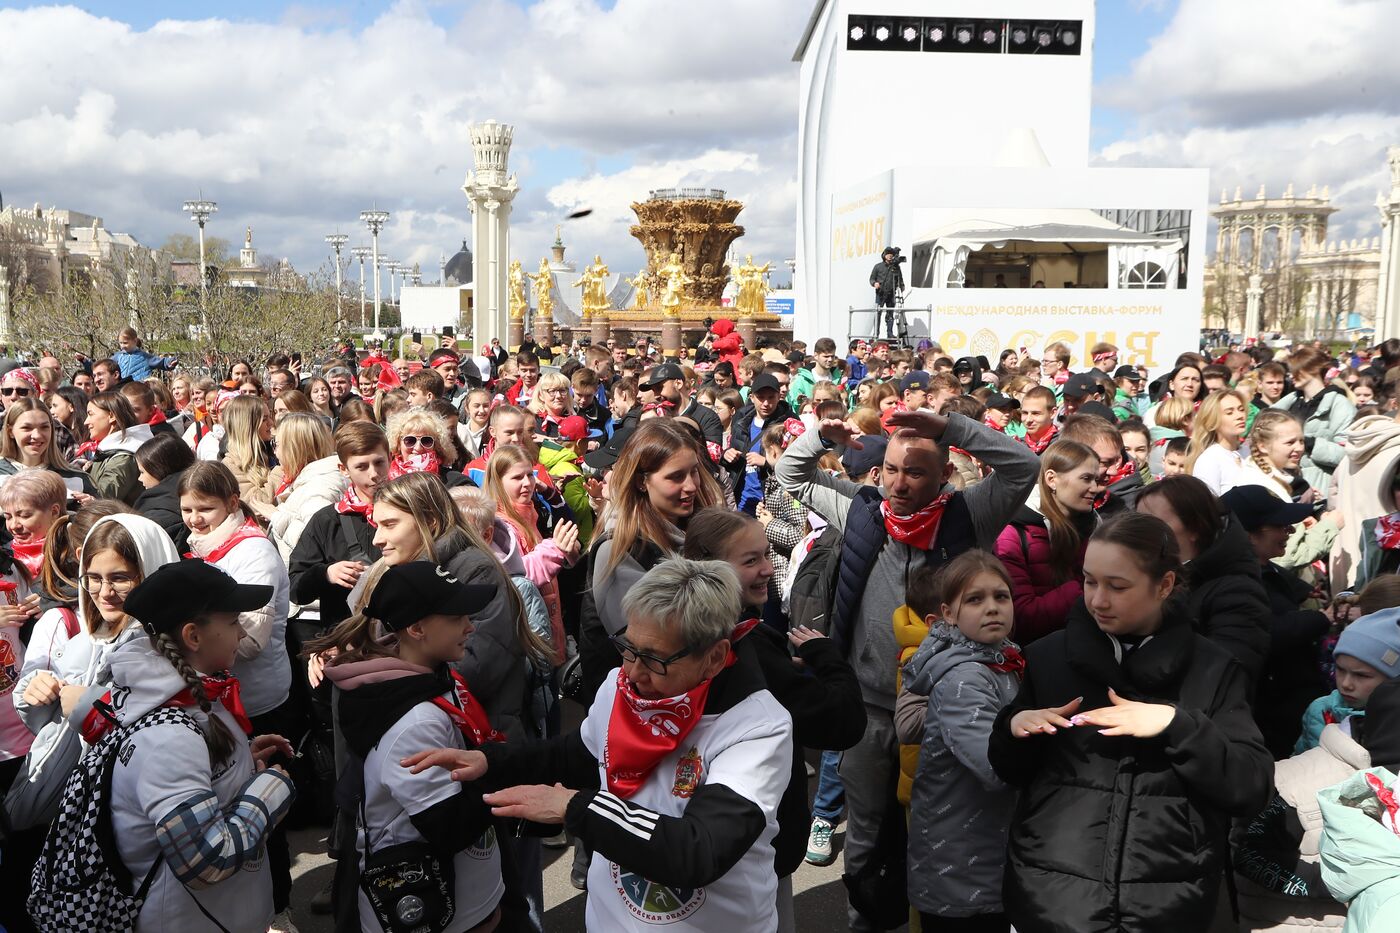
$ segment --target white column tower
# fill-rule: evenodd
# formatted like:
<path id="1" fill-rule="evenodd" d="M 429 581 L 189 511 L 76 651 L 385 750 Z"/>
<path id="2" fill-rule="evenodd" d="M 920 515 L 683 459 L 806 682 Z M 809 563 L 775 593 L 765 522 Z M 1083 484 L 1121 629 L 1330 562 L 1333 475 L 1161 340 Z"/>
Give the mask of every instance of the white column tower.
<path id="1" fill-rule="evenodd" d="M 1387 152 L 1391 188 L 1388 195 L 1379 195 L 1376 205 L 1381 215 L 1382 227 L 1381 256 L 1378 286 L 1376 332 L 1377 341 L 1400 336 L 1400 146 L 1389 146 Z"/>
<path id="2" fill-rule="evenodd" d="M 508 337 L 508 311 L 509 221 L 512 202 L 519 188 L 516 176 L 508 174 L 508 158 L 513 136 L 513 126 L 488 121 L 470 125 L 475 169 L 467 174 L 463 188 L 473 215 L 473 343 L 479 356 L 492 338 L 499 338 L 504 342 Z"/>

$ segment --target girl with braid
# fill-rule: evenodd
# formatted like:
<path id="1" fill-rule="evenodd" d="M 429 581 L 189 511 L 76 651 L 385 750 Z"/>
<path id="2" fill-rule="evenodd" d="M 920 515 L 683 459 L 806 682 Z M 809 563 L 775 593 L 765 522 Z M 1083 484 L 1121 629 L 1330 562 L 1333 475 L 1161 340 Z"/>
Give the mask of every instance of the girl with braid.
<path id="1" fill-rule="evenodd" d="M 287 812 L 294 795 L 293 783 L 279 764 L 268 767 L 273 756 L 292 756 L 291 744 L 279 735 L 252 736 L 252 727 L 242 703 L 237 679 L 230 674 L 243 636 L 238 614 L 257 610 L 272 598 L 272 586 L 242 584 L 204 560 L 183 560 L 161 567 L 127 592 L 124 605 L 139 637 L 126 642 L 112 655 L 112 687 L 99 698 L 86 697 L 85 738 L 92 742 L 113 725 L 129 727 L 159 708 L 176 708 L 187 716 L 131 731 L 113 761 L 109 802 L 117 853 L 132 877 L 150 884 L 135 930 L 227 931 L 234 933 L 263 933 L 273 918 L 273 884 L 264 848 L 268 837 Z M 98 573 L 92 570 L 83 582 L 91 589 Z M 105 572 L 96 585 L 108 586 Z"/>

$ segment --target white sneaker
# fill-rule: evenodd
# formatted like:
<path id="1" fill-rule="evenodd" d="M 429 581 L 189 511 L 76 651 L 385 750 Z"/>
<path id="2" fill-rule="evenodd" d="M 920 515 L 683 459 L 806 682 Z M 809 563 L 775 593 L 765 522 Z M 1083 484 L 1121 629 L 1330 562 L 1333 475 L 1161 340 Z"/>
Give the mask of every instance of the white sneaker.
<path id="1" fill-rule="evenodd" d="M 291 918 L 289 910 L 285 910 L 274 916 L 268 929 L 268 933 L 298 933 L 298 929 Z"/>
<path id="2" fill-rule="evenodd" d="M 834 824 L 821 818 L 814 818 L 811 825 L 805 861 L 816 866 L 824 866 L 829 865 L 836 859 L 831 840 L 834 829 Z"/>

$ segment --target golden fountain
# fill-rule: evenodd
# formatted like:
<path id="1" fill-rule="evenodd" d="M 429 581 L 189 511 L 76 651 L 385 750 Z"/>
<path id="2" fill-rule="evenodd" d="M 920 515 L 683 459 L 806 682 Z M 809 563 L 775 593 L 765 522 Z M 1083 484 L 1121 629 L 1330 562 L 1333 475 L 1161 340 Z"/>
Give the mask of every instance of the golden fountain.
<path id="1" fill-rule="evenodd" d="M 631 204 L 639 222 L 629 229 L 647 252 L 647 267 L 627 282 L 636 288 L 636 302 L 627 309 L 611 309 L 591 315 L 595 341 L 608 324 L 643 333 L 660 329 L 663 347 L 670 352 L 679 347 L 682 331 L 691 331 L 697 338 L 706 328 L 705 320 L 734 319 L 751 347 L 758 331 L 781 331 L 780 318 L 763 309 L 763 295 L 767 290 L 761 279 L 768 267 L 755 267 L 750 260 L 734 274 L 740 289 L 740 300 L 734 307 L 722 304 L 723 294 L 732 272 L 725 259 L 732 243 L 744 234 L 744 228 L 734 221 L 745 205 L 718 189 L 684 188 L 652 191 L 647 200 Z"/>

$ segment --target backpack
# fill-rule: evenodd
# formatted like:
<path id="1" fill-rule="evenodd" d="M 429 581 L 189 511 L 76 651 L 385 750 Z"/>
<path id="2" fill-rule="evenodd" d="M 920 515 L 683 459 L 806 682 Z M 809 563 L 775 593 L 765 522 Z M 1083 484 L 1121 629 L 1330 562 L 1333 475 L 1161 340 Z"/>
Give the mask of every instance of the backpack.
<path id="1" fill-rule="evenodd" d="M 835 584 L 841 556 L 842 534 L 830 524 L 817 539 L 799 565 L 791 584 L 789 600 L 789 615 L 791 627 L 806 626 L 828 635 L 835 596 Z"/>
<path id="2" fill-rule="evenodd" d="M 134 929 L 145 899 L 163 859 L 157 858 L 138 887 L 133 890 L 133 878 L 118 853 L 111 818 L 110 798 L 114 765 L 124 743 L 141 730 L 154 725 L 180 724 L 202 735 L 193 718 L 179 709 L 159 707 L 129 725 L 110 729 L 78 762 L 65 787 L 61 810 L 51 827 L 32 873 L 32 891 L 26 905 L 38 929 L 81 931 L 125 931 Z"/>

